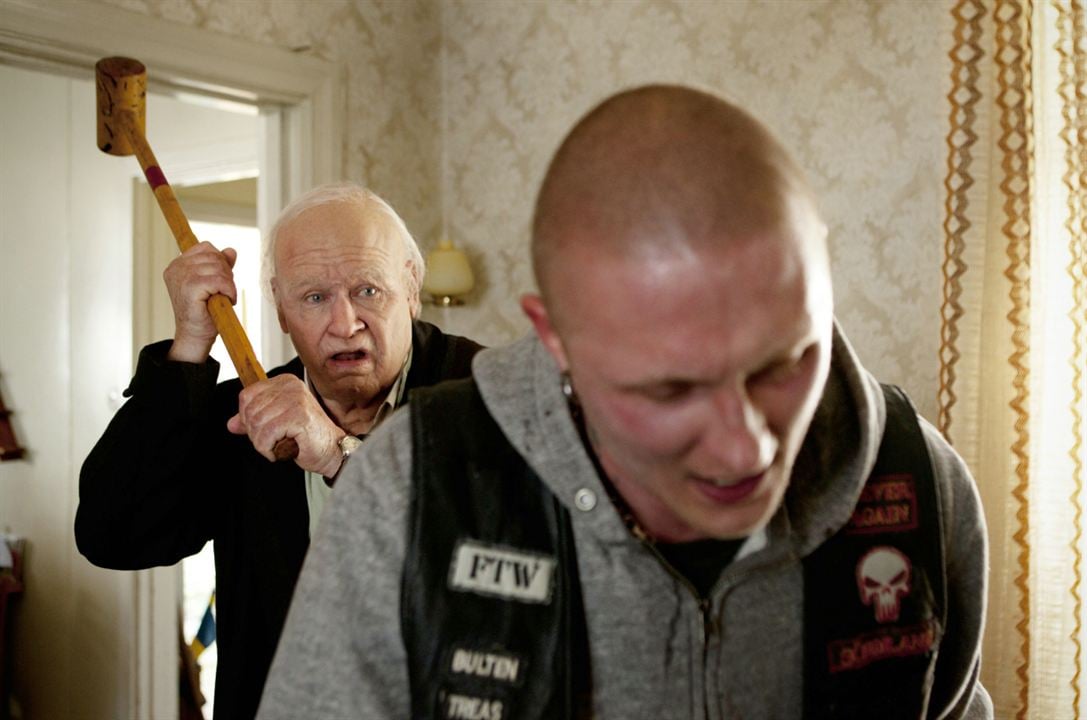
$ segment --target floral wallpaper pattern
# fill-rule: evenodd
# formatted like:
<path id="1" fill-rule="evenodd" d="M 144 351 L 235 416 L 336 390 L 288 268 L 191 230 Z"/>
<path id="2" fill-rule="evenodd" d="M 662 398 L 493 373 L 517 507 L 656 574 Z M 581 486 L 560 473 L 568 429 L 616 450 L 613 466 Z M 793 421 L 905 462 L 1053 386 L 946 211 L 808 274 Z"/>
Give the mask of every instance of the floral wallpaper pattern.
<path id="1" fill-rule="evenodd" d="M 511 340 L 529 328 L 518 307 L 518 297 L 533 286 L 526 250 L 534 194 L 553 150 L 580 115 L 618 89 L 648 82 L 678 82 L 702 86 L 746 107 L 773 129 L 809 173 L 829 225 L 839 318 L 865 363 L 882 379 L 903 385 L 926 416 L 935 417 L 946 106 L 950 13 L 942 0 L 528 0 L 97 0 L 258 42 L 306 51 L 344 66 L 348 103 L 343 175 L 367 183 L 398 207 L 425 250 L 437 241 L 444 197 L 450 234 L 473 258 L 479 282 L 467 307 L 425 313 L 452 330 L 492 344 Z"/>
<path id="2" fill-rule="evenodd" d="M 579 116 L 617 89 L 649 82 L 690 83 L 709 89 L 749 109 L 769 126 L 796 155 L 819 196 L 829 225 L 839 318 L 866 363 L 880 378 L 906 386 L 924 414 L 934 418 L 937 356 L 946 93 L 950 65 L 943 50 L 950 35 L 949 15 L 943 2 L 772 2 L 595 1 L 514 3 L 463 0 L 444 4 L 449 131 L 445 141 L 451 161 L 450 223 L 454 239 L 476 252 L 483 277 L 482 302 L 461 310 L 463 330 L 493 343 L 528 327 L 516 303 L 520 293 L 532 287 L 531 269 L 525 260 L 533 198 L 552 151 Z"/>
<path id="3" fill-rule="evenodd" d="M 341 176 L 366 183 L 395 206 L 424 245 L 440 222 L 438 159 L 440 148 L 437 120 L 441 96 L 437 61 L 440 40 L 439 3 L 431 0 L 160 0 L 72 0 L 104 3 L 254 42 L 306 53 L 340 65 L 347 101 Z"/>

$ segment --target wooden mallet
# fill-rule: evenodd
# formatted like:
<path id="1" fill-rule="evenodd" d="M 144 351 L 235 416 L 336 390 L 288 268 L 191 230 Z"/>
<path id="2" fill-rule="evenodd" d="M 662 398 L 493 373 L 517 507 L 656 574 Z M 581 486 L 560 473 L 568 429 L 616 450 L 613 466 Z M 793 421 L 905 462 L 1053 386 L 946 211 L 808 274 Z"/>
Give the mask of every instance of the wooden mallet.
<path id="1" fill-rule="evenodd" d="M 145 137 L 146 83 L 146 68 L 138 60 L 121 57 L 109 57 L 96 62 L 97 112 L 97 144 L 100 150 L 112 155 L 126 156 L 135 155 L 182 253 L 199 242 L 192 232 L 188 222 Z M 217 293 L 208 299 L 208 309 L 244 386 L 266 379 L 266 375 L 255 355 L 250 342 L 234 311 L 229 298 Z M 274 453 L 278 460 L 294 459 L 299 451 L 294 438 L 284 437 L 275 444 Z"/>

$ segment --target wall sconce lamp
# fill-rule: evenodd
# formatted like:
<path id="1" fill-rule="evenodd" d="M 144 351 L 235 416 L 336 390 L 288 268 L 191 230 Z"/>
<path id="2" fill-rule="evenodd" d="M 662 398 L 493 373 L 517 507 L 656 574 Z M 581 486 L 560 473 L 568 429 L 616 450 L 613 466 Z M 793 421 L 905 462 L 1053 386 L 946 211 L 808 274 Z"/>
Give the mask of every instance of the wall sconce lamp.
<path id="1" fill-rule="evenodd" d="M 463 304 L 462 296 L 470 292 L 474 286 L 474 278 L 471 267 L 464 252 L 454 246 L 450 240 L 443 238 L 435 249 L 427 255 L 427 270 L 423 288 L 429 295 L 428 303 L 446 307 Z"/>

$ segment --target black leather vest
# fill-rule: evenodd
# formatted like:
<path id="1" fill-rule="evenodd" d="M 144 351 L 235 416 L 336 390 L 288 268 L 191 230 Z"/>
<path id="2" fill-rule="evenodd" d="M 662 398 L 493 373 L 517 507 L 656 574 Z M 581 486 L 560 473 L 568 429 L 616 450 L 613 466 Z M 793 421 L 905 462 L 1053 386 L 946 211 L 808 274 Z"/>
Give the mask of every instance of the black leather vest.
<path id="1" fill-rule="evenodd" d="M 805 581 L 805 718 L 926 718 L 938 647 L 946 624 L 946 596 L 941 504 L 927 447 L 913 407 L 900 389 L 885 384 L 886 424 L 876 462 L 848 524 L 803 561 Z"/>
<path id="2" fill-rule="evenodd" d="M 413 718 L 493 720 L 590 717 L 591 669 L 573 533 L 568 512 L 513 448 L 487 411 L 472 379 L 412 392 L 414 494 L 402 581 L 401 633 L 407 650 Z M 888 421 L 877 462 L 850 523 L 805 560 L 805 718 L 924 718 L 946 606 L 939 505 L 929 457 L 913 408 L 898 389 L 885 386 Z"/>

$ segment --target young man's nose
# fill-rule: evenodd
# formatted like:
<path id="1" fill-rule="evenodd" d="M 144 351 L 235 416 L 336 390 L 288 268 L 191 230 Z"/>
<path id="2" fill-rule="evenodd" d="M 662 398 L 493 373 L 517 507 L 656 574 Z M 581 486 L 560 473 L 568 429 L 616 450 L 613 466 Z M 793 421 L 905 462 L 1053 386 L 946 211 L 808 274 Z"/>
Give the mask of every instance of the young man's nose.
<path id="1" fill-rule="evenodd" d="M 763 471 L 769 462 L 771 440 L 764 415 L 751 401 L 744 388 L 723 387 L 716 390 L 712 395 L 707 429 L 703 436 L 703 455 L 714 465 L 713 471 L 728 480 L 744 478 Z"/>

